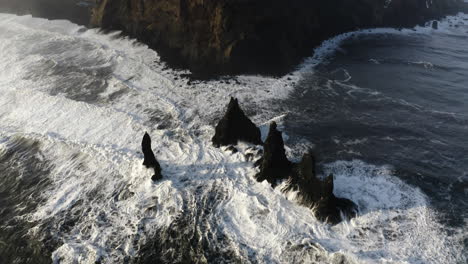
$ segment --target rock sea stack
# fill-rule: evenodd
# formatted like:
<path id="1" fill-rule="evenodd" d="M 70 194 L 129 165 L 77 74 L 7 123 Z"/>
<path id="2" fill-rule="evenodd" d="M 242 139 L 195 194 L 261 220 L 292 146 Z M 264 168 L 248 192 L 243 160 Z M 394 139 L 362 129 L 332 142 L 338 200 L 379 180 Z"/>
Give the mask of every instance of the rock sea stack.
<path id="1" fill-rule="evenodd" d="M 255 163 L 256 166 L 260 166 L 260 172 L 254 177 L 260 182 L 267 180 L 275 188 L 280 180 L 287 180 L 286 186 L 281 191 L 288 192 L 293 191 L 298 192 L 298 199 L 299 203 L 313 209 L 315 216 L 320 220 L 335 224 L 341 221 L 343 216 L 347 218 L 355 217 L 357 210 L 357 206 L 351 200 L 336 197 L 333 192 L 334 186 L 333 175 L 330 175 L 324 179 L 320 179 L 316 174 L 316 162 L 314 156 L 310 152 L 304 155 L 300 163 L 296 164 L 289 161 L 286 156 L 285 152 L 284 143 L 281 132 L 277 130 L 277 124 L 273 121 L 270 126 L 269 133 L 264 145 L 264 153 L 262 158 Z"/>
<path id="2" fill-rule="evenodd" d="M 155 173 L 152 177 L 152 180 L 155 181 L 162 179 L 161 170 L 160 164 L 159 163 L 156 159 L 152 150 L 151 145 L 151 139 L 148 133 L 145 133 L 145 134 L 142 141 L 142 151 L 144 155 L 144 160 L 143 165 L 147 168 L 153 168 Z"/>
<path id="3" fill-rule="evenodd" d="M 342 219 L 342 215 L 346 218 L 350 218 L 355 216 L 357 211 L 357 205 L 350 200 L 336 197 L 333 193 L 334 185 L 333 175 L 330 175 L 324 179 L 319 179 L 316 174 L 316 164 L 314 156 L 310 153 L 306 153 L 303 157 L 300 163 L 295 165 L 288 182 L 288 184 L 284 191 L 297 191 L 298 193 L 299 202 L 303 205 L 313 209 L 316 217 L 320 220 L 334 224 L 339 223 Z"/>
<path id="4" fill-rule="evenodd" d="M 212 140 L 214 146 L 216 147 L 232 145 L 236 145 L 239 141 L 243 141 L 258 145 L 262 145 L 260 129 L 246 116 L 240 107 L 237 99 L 231 97 L 230 101 L 228 105 L 226 113 L 223 117 L 219 122 L 215 129 L 215 134 Z"/>
<path id="5" fill-rule="evenodd" d="M 281 132 L 277 130 L 277 125 L 275 122 L 271 122 L 268 135 L 264 145 L 264 154 L 261 160 L 257 163 L 260 167 L 260 172 L 256 175 L 256 179 L 260 182 L 266 180 L 274 187 L 279 180 L 286 179 L 288 178 L 291 171 L 293 165 L 287 158 L 285 152 L 284 143 Z"/>

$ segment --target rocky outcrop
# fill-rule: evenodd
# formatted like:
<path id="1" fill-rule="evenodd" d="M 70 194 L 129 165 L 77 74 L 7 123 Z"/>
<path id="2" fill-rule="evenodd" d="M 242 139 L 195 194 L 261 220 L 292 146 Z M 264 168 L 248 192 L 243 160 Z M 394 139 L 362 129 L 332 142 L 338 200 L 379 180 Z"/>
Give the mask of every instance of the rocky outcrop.
<path id="1" fill-rule="evenodd" d="M 280 180 L 288 178 L 292 169 L 292 164 L 287 158 L 285 152 L 284 144 L 281 132 L 277 130 L 277 124 L 273 121 L 270 126 L 268 136 L 265 142 L 264 147 L 264 154 L 261 160 L 257 163 L 260 167 L 260 172 L 256 176 L 257 181 L 261 182 L 267 180 L 272 186 L 276 186 L 277 182 Z"/>
<path id="2" fill-rule="evenodd" d="M 260 73 L 281 74 L 291 69 L 305 56 L 310 56 L 314 46 L 336 34 L 361 28 L 389 26 L 406 27 L 425 22 L 459 10 L 462 0 L 352 0 L 297 0 L 293 1 L 271 0 L 116 0 L 97 0 L 98 3 L 92 14 L 92 24 L 107 29 L 123 30 L 127 34 L 135 37 L 159 51 L 162 58 L 174 66 L 187 67 L 197 74 L 224 73 Z"/>
<path id="3" fill-rule="evenodd" d="M 144 155 L 144 160 L 143 165 L 147 167 L 148 168 L 153 168 L 155 173 L 152 177 L 152 180 L 155 181 L 162 179 L 161 170 L 160 164 L 159 163 L 156 159 L 152 150 L 151 143 L 151 139 L 147 132 L 145 134 L 142 141 L 142 151 Z"/>
<path id="4" fill-rule="evenodd" d="M 246 116 L 240 107 L 237 99 L 231 98 L 229 103 L 225 114 L 218 124 L 215 129 L 215 134 L 212 140 L 215 147 L 225 146 L 230 145 L 236 145 L 239 141 L 243 141 L 258 145 L 262 145 L 260 129 Z"/>
<path id="5" fill-rule="evenodd" d="M 316 162 L 314 156 L 310 153 L 305 154 L 300 163 L 296 164 L 289 161 L 286 156 L 282 134 L 277 129 L 277 123 L 271 122 L 269 133 L 264 145 L 264 155 L 256 165 L 260 166 L 260 172 L 254 177 L 260 182 L 266 180 L 275 188 L 280 180 L 288 180 L 282 191 L 287 192 L 293 191 L 298 193 L 297 195 L 299 203 L 305 206 L 312 208 L 316 217 L 320 220 L 335 224 L 341 221 L 343 216 L 346 218 L 354 217 L 357 211 L 357 207 L 351 200 L 336 197 L 333 192 L 334 188 L 333 175 L 330 175 L 324 179 L 320 179 L 316 174 Z"/>
<path id="6" fill-rule="evenodd" d="M 350 200 L 342 198 L 338 198 L 333 194 L 334 184 L 333 175 L 330 175 L 324 179 L 319 179 L 316 174 L 316 165 L 314 156 L 310 153 L 304 155 L 300 163 L 296 164 L 290 177 L 285 191 L 297 191 L 299 200 L 300 203 L 313 209 L 316 217 L 321 220 L 336 224 L 342 220 L 342 214 L 345 218 L 349 218 L 355 216 L 358 207 Z"/>

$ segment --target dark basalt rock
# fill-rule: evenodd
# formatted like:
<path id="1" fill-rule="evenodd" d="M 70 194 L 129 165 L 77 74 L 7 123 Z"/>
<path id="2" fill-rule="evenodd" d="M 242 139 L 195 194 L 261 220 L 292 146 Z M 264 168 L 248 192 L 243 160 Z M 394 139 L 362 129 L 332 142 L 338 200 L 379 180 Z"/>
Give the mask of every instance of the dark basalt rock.
<path id="1" fill-rule="evenodd" d="M 437 30 L 438 28 L 438 21 L 433 21 L 432 24 L 432 28 Z"/>
<path id="2" fill-rule="evenodd" d="M 92 13 L 92 24 L 108 30 L 121 30 L 158 50 L 164 60 L 174 66 L 188 68 L 197 75 L 251 73 L 282 75 L 295 67 L 306 56 L 310 56 L 313 47 L 332 36 L 357 29 L 377 27 L 409 27 L 442 17 L 444 15 L 461 11 L 464 6 L 462 0 L 353 0 L 296 0 L 292 1 L 274 0 L 212 0 L 208 1 L 176 0 L 96 0 L 97 4 Z"/>
<path id="3" fill-rule="evenodd" d="M 316 177 L 316 162 L 314 157 L 311 153 L 305 154 L 300 163 L 296 164 L 289 161 L 286 156 L 281 132 L 277 131 L 277 123 L 271 122 L 269 133 L 264 145 L 264 156 L 254 164 L 260 167 L 260 171 L 255 177 L 259 182 L 267 180 L 274 188 L 279 180 L 288 179 L 288 182 L 283 192 L 298 191 L 300 204 L 313 208 L 316 217 L 320 220 L 335 224 L 342 220 L 342 215 L 346 218 L 354 217 L 357 211 L 357 207 L 351 200 L 336 197 L 333 193 L 334 186 L 332 174 L 323 180 Z"/>
<path id="4" fill-rule="evenodd" d="M 153 168 L 155 173 L 152 177 L 152 180 L 155 181 L 162 179 L 161 170 L 160 164 L 159 163 L 156 159 L 152 150 L 151 145 L 151 139 L 147 132 L 145 134 L 142 141 L 142 151 L 144 155 L 144 160 L 143 165 L 147 167 L 148 168 Z"/>
<path id="5" fill-rule="evenodd" d="M 256 179 L 260 182 L 266 180 L 273 186 L 275 186 L 278 180 L 285 179 L 289 176 L 292 168 L 292 164 L 287 158 L 285 152 L 284 143 L 281 132 L 277 130 L 277 124 L 273 121 L 270 126 L 269 133 L 264 145 L 264 154 L 261 160 L 255 163 L 260 166 L 260 172 L 256 175 Z"/>
<path id="6" fill-rule="evenodd" d="M 309 153 L 304 155 L 300 163 L 296 164 L 290 177 L 288 185 L 285 189 L 285 191 L 289 191 L 293 190 L 299 192 L 299 199 L 300 203 L 313 209 L 316 217 L 320 220 L 335 224 L 342 220 L 341 214 L 347 218 L 356 216 L 357 206 L 350 200 L 336 197 L 333 193 L 334 186 L 333 175 L 330 175 L 324 179 L 319 179 L 316 175 L 316 165 L 314 156 Z"/>
<path id="7" fill-rule="evenodd" d="M 262 145 L 260 129 L 246 116 L 240 107 L 236 98 L 231 98 L 224 116 L 219 122 L 215 129 L 215 134 L 212 141 L 215 147 L 225 146 L 230 145 L 236 145 L 239 141 L 243 141 L 259 145 Z"/>

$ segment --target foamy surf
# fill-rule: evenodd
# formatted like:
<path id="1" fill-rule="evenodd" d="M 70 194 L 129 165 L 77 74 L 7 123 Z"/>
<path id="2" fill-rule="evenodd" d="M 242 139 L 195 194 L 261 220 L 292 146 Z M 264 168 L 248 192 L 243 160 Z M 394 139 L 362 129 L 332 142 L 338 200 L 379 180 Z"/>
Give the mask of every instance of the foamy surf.
<path id="1" fill-rule="evenodd" d="M 325 165 L 325 172 L 335 174 L 335 194 L 356 201 L 361 212 L 355 219 L 332 226 L 317 221 L 310 211 L 294 202 L 294 197 L 288 196 L 264 183 L 257 183 L 252 176 L 257 172 L 245 155 L 256 150 L 247 144 L 241 144 L 237 154 L 211 147 L 212 122 L 221 115 L 229 96 L 235 96 L 257 124 L 262 124 L 263 136 L 270 120 L 282 122 L 287 111 L 271 105 L 287 97 L 301 77 L 333 53 L 342 41 L 358 33 L 345 34 L 324 43 L 310 59 L 289 77 L 271 78 L 256 76 L 239 76 L 217 81 L 191 82 L 183 76 L 186 72 L 167 69 L 155 52 L 133 40 L 82 28 L 66 21 L 55 21 L 2 14 L 0 18 L 1 55 L 4 59 L 0 63 L 0 150 L 3 154 L 14 148 L 18 137 L 29 142 L 39 142 L 37 151 L 48 166 L 47 177 L 50 182 L 41 193 L 41 203 L 32 211 L 21 214 L 20 218 L 35 225 L 27 233 L 32 237 L 40 237 L 43 232 L 57 234 L 51 258 L 54 263 L 120 263 L 144 257 L 157 247 L 161 252 L 152 252 L 166 262 L 177 258 L 178 249 L 164 247 L 163 243 L 180 243 L 181 250 L 196 249 L 190 256 L 209 262 L 231 261 L 269 263 L 451 263 L 464 260 L 461 238 L 447 235 L 438 222 L 426 196 L 418 189 L 399 180 L 389 166 L 374 166 L 361 161 L 339 161 Z M 162 166 L 164 179 L 156 183 L 151 182 L 151 171 L 143 169 L 140 140 L 146 130 L 152 135 L 155 153 Z M 390 29 L 362 30 L 363 34 L 401 33 Z M 295 150 L 287 148 L 292 159 L 297 158 Z M 299 145 L 305 150 L 313 145 L 307 142 Z M 428 27 L 415 30 L 428 33 Z M 409 30 L 403 30 L 403 34 L 414 34 Z M 183 247 L 187 239 L 191 245 Z"/>

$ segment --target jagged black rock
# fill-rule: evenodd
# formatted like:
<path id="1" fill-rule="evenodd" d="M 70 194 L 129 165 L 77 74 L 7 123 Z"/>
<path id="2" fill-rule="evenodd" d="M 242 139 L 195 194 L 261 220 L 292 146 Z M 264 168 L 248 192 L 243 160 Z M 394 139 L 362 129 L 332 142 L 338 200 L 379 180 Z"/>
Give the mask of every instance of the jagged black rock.
<path id="1" fill-rule="evenodd" d="M 264 145 L 264 154 L 261 160 L 255 163 L 260 166 L 260 172 L 256 175 L 256 179 L 260 182 L 266 179 L 274 187 L 278 181 L 278 180 L 285 179 L 289 176 L 293 165 L 287 158 L 285 152 L 284 143 L 281 132 L 277 130 L 277 125 L 275 122 L 271 122 L 268 135 Z"/>
<path id="2" fill-rule="evenodd" d="M 334 224 L 339 223 L 342 219 L 342 215 L 346 218 L 355 217 L 357 210 L 357 205 L 350 200 L 336 197 L 333 192 L 334 186 L 334 182 L 333 175 L 330 175 L 324 179 L 319 179 L 316 174 L 316 162 L 314 156 L 310 153 L 306 153 L 299 164 L 295 164 L 288 182 L 287 186 L 283 191 L 298 191 L 299 195 L 299 202 L 304 205 L 313 208 L 315 215 L 319 220 L 328 222 Z"/>
<path id="3" fill-rule="evenodd" d="M 153 168 L 155 173 L 152 177 L 152 180 L 155 181 L 162 179 L 161 170 L 160 164 L 159 163 L 155 157 L 151 147 L 151 139 L 148 133 L 145 133 L 145 134 L 142 141 L 142 151 L 144 155 L 144 160 L 143 165 L 147 167 L 148 168 Z"/>
<path id="4" fill-rule="evenodd" d="M 237 99 L 231 97 L 230 101 L 228 105 L 226 113 L 223 117 L 219 122 L 215 129 L 215 134 L 212 140 L 215 147 L 225 146 L 230 145 L 236 145 L 239 141 L 243 141 L 258 145 L 262 145 L 260 129 L 246 116 L 240 107 Z"/>
<path id="5" fill-rule="evenodd" d="M 311 152 L 304 155 L 300 163 L 296 164 L 289 161 L 286 156 L 282 134 L 277 128 L 277 124 L 273 121 L 270 126 L 269 133 L 264 145 L 264 156 L 254 164 L 260 167 L 260 172 L 254 177 L 260 182 L 266 180 L 275 188 L 280 180 L 288 180 L 283 192 L 297 191 L 299 202 L 303 205 L 312 208 L 316 217 L 320 220 L 335 224 L 342 220 L 342 215 L 346 218 L 354 217 L 357 211 L 357 206 L 351 200 L 336 197 L 333 192 L 334 186 L 333 175 L 330 175 L 323 180 L 318 178 L 316 174 L 316 160 Z"/>

